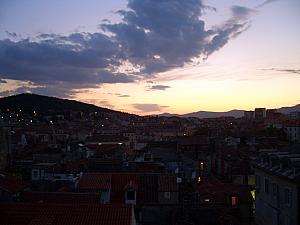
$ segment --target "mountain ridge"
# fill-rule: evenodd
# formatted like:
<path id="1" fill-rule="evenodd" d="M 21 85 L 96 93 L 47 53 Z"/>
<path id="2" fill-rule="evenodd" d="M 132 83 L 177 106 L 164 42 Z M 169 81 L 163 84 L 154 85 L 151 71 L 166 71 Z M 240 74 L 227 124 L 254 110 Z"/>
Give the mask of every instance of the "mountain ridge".
<path id="1" fill-rule="evenodd" d="M 179 117 L 183 118 L 196 117 L 201 119 L 205 118 L 209 118 L 228 117 L 233 117 L 238 118 L 243 117 L 245 111 L 249 111 L 247 110 L 242 110 L 235 109 L 231 110 L 222 112 L 204 111 L 199 111 L 183 114 L 179 114 L 163 113 L 158 115 L 158 116 L 165 117 Z M 294 106 L 284 107 L 278 108 L 277 111 L 283 114 L 288 114 L 295 111 L 300 111 L 300 104 L 298 104 Z"/>
<path id="2" fill-rule="evenodd" d="M 97 111 L 105 113 L 116 113 L 129 114 L 129 113 L 117 111 L 110 109 L 79 101 L 47 96 L 28 93 L 22 93 L 24 94 L 13 95 L 6 97 L 0 98 L 0 110 L 5 110 L 9 109 L 11 111 L 17 111 L 21 110 L 26 113 L 31 113 L 34 111 L 41 113 L 47 113 L 53 111 L 62 112 L 75 111 L 79 111 L 88 112 Z"/>

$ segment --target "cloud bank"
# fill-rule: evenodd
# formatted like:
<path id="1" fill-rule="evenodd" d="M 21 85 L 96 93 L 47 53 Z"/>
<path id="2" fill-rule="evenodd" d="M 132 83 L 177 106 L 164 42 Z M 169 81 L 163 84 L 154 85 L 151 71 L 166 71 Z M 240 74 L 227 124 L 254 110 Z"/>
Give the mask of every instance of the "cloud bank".
<path id="1" fill-rule="evenodd" d="M 171 86 L 165 85 L 154 85 L 148 88 L 150 89 L 147 89 L 151 91 L 152 90 L 157 90 L 164 91 L 168 89 L 169 88 L 171 88 Z"/>
<path id="2" fill-rule="evenodd" d="M 61 97 L 70 97 L 82 89 L 93 88 L 106 83 L 128 83 L 143 79 L 150 79 L 160 72 L 164 72 L 193 62 L 194 58 L 205 58 L 221 48 L 238 35 L 247 29 L 249 25 L 248 18 L 252 10 L 237 6 L 232 9 L 233 17 L 216 27 L 206 30 L 204 21 L 200 19 L 203 13 L 208 7 L 203 4 L 201 0 L 163 0 L 159 1 L 153 0 L 129 0 L 127 4 L 128 10 L 116 12 L 122 16 L 122 21 L 118 23 L 108 23 L 100 24 L 102 31 L 97 33 L 74 33 L 65 36 L 54 34 L 42 34 L 36 37 L 24 39 L 19 39 L 17 34 L 11 32 L 8 39 L 0 40 L 0 80 L 7 79 L 26 81 L 33 83 L 29 91 Z M 125 63 L 131 65 L 132 71 L 122 72 L 121 68 Z M 160 90 L 165 89 L 160 86 Z"/>
<path id="3" fill-rule="evenodd" d="M 135 109 L 140 111 L 141 112 L 147 113 L 154 112 L 159 112 L 163 110 L 164 108 L 168 108 L 170 106 L 162 106 L 158 104 L 141 104 L 138 103 L 130 105 Z"/>

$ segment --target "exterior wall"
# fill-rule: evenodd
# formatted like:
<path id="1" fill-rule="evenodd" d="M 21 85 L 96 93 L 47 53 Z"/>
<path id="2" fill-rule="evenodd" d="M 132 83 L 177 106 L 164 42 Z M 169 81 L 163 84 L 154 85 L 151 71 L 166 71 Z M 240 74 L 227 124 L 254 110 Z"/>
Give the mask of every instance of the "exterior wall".
<path id="1" fill-rule="evenodd" d="M 294 142 L 300 142 L 300 127 L 294 126 L 292 127 L 286 127 L 285 129 L 286 135 L 288 140 Z"/>
<path id="2" fill-rule="evenodd" d="M 9 154 L 10 142 L 10 137 L 8 129 L 2 128 L 0 126 L 0 169 L 4 169 L 7 165 L 7 155 Z"/>
<path id="3" fill-rule="evenodd" d="M 265 172 L 258 168 L 255 168 L 255 175 L 260 177 L 260 186 L 257 177 L 256 180 L 256 188 L 255 215 L 255 219 L 257 224 L 262 225 L 270 225 L 268 224 L 277 225 L 298 225 L 298 194 L 297 185 L 277 176 L 272 175 Z M 290 204 L 286 204 L 285 193 L 286 188 L 291 191 L 290 200 Z M 267 194 L 265 191 L 265 179 L 268 179 L 269 183 L 269 191 Z M 273 184 L 277 184 L 279 190 L 273 189 Z"/>
<path id="4" fill-rule="evenodd" d="M 168 204 L 174 204 L 178 203 L 179 197 L 179 193 L 177 192 L 168 192 L 171 194 L 169 195 L 170 197 L 169 199 L 165 197 L 165 192 L 159 192 L 158 195 L 158 201 L 159 203 Z"/>
<path id="5" fill-rule="evenodd" d="M 252 204 L 242 204 L 238 207 L 240 208 L 240 213 L 241 223 L 244 225 L 248 225 L 253 224 L 253 209 L 251 205 Z"/>
<path id="6" fill-rule="evenodd" d="M 0 189 L 0 202 L 13 201 L 14 197 L 12 194 L 4 190 Z"/>
<path id="7" fill-rule="evenodd" d="M 266 118 L 266 109 L 264 108 L 255 108 L 254 115 L 255 119 L 258 120 Z"/>

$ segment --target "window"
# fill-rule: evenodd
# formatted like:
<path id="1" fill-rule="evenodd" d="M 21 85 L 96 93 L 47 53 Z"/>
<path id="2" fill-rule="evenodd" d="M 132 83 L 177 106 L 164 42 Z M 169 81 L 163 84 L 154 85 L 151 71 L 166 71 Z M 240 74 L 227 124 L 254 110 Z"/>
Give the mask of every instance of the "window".
<path id="1" fill-rule="evenodd" d="M 197 181 L 199 184 L 202 183 L 202 178 L 199 176 L 197 179 Z"/>
<path id="2" fill-rule="evenodd" d="M 170 199 L 170 196 L 171 198 L 170 192 L 164 192 L 164 198 L 166 199 Z"/>
<path id="3" fill-rule="evenodd" d="M 291 225 L 291 222 L 289 217 L 285 217 L 284 225 Z"/>
<path id="4" fill-rule="evenodd" d="M 126 195 L 126 199 L 132 201 L 136 200 L 135 199 L 135 191 L 133 190 L 129 190 L 131 191 L 127 191 Z"/>
<path id="5" fill-rule="evenodd" d="M 264 189 L 265 193 L 269 193 L 269 180 L 265 178 L 264 187 Z"/>
<path id="6" fill-rule="evenodd" d="M 209 197 L 205 197 L 203 200 L 203 202 L 207 204 L 211 202 L 211 199 Z"/>
<path id="7" fill-rule="evenodd" d="M 39 170 L 38 169 L 34 169 L 33 171 L 32 169 L 32 180 L 39 180 L 40 176 Z"/>
<path id="8" fill-rule="evenodd" d="M 231 206 L 237 206 L 238 204 L 238 196 L 231 196 Z"/>
<path id="9" fill-rule="evenodd" d="M 272 194 L 274 198 L 278 196 L 278 185 L 275 183 L 273 183 L 272 186 Z"/>
<path id="10" fill-rule="evenodd" d="M 284 203 L 290 206 L 291 204 L 292 197 L 292 193 L 290 189 L 286 188 L 284 190 Z"/>
<path id="11" fill-rule="evenodd" d="M 256 175 L 255 178 L 255 182 L 257 191 L 259 191 L 259 190 L 261 187 L 261 180 L 259 175 Z"/>
<path id="12" fill-rule="evenodd" d="M 204 162 L 202 161 L 200 161 L 200 165 L 199 168 L 200 166 L 200 171 L 203 171 L 204 169 Z"/>

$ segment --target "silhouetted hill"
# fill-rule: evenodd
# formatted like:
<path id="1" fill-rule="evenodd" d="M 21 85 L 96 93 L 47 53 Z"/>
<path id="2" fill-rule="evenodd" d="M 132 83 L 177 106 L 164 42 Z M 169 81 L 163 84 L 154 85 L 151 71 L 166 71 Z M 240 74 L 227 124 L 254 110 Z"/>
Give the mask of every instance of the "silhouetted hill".
<path id="1" fill-rule="evenodd" d="M 186 118 L 191 117 L 196 117 L 201 119 L 204 118 L 208 118 L 227 117 L 233 117 L 238 118 L 243 117 L 244 113 L 244 110 L 229 110 L 231 111 L 223 112 L 217 112 L 205 111 L 201 111 L 184 114 L 174 114 L 164 113 L 157 116 L 171 117 L 175 116 L 176 117 Z M 300 111 L 300 104 L 290 107 L 282 107 L 277 109 L 277 111 L 284 114 L 288 114 L 292 112 L 299 111 Z"/>
<path id="2" fill-rule="evenodd" d="M 290 107 L 283 107 L 279 109 L 278 108 L 278 112 L 285 114 L 288 114 L 292 112 L 300 111 L 300 104 Z"/>
<path id="3" fill-rule="evenodd" d="M 3 110 L 10 109 L 10 111 L 17 111 L 21 110 L 26 113 L 32 113 L 34 109 L 37 112 L 41 113 L 54 112 L 52 111 L 58 112 L 79 111 L 86 112 L 95 111 L 117 113 L 117 111 L 112 110 L 105 108 L 99 107 L 91 104 L 83 103 L 78 101 L 72 100 L 62 99 L 54 97 L 43 96 L 34 94 L 30 94 L 26 93 L 26 94 L 13 95 L 8 97 L 0 98 L 0 109 Z"/>
<path id="4" fill-rule="evenodd" d="M 186 117 L 190 117 L 207 118 L 225 117 L 233 117 L 238 118 L 243 116 L 244 114 L 244 110 L 230 110 L 232 111 L 222 112 L 215 112 L 205 111 L 201 111 L 185 114 L 182 116 Z"/>
<path id="5" fill-rule="evenodd" d="M 161 114 L 158 116 L 172 117 L 174 116 L 184 118 L 192 117 L 203 118 L 209 118 L 226 117 L 233 117 L 238 118 L 243 116 L 244 114 L 244 110 L 230 110 L 232 111 L 224 112 L 219 112 L 201 111 L 184 114 L 178 115 L 180 114 L 171 114 L 167 113 Z"/>

